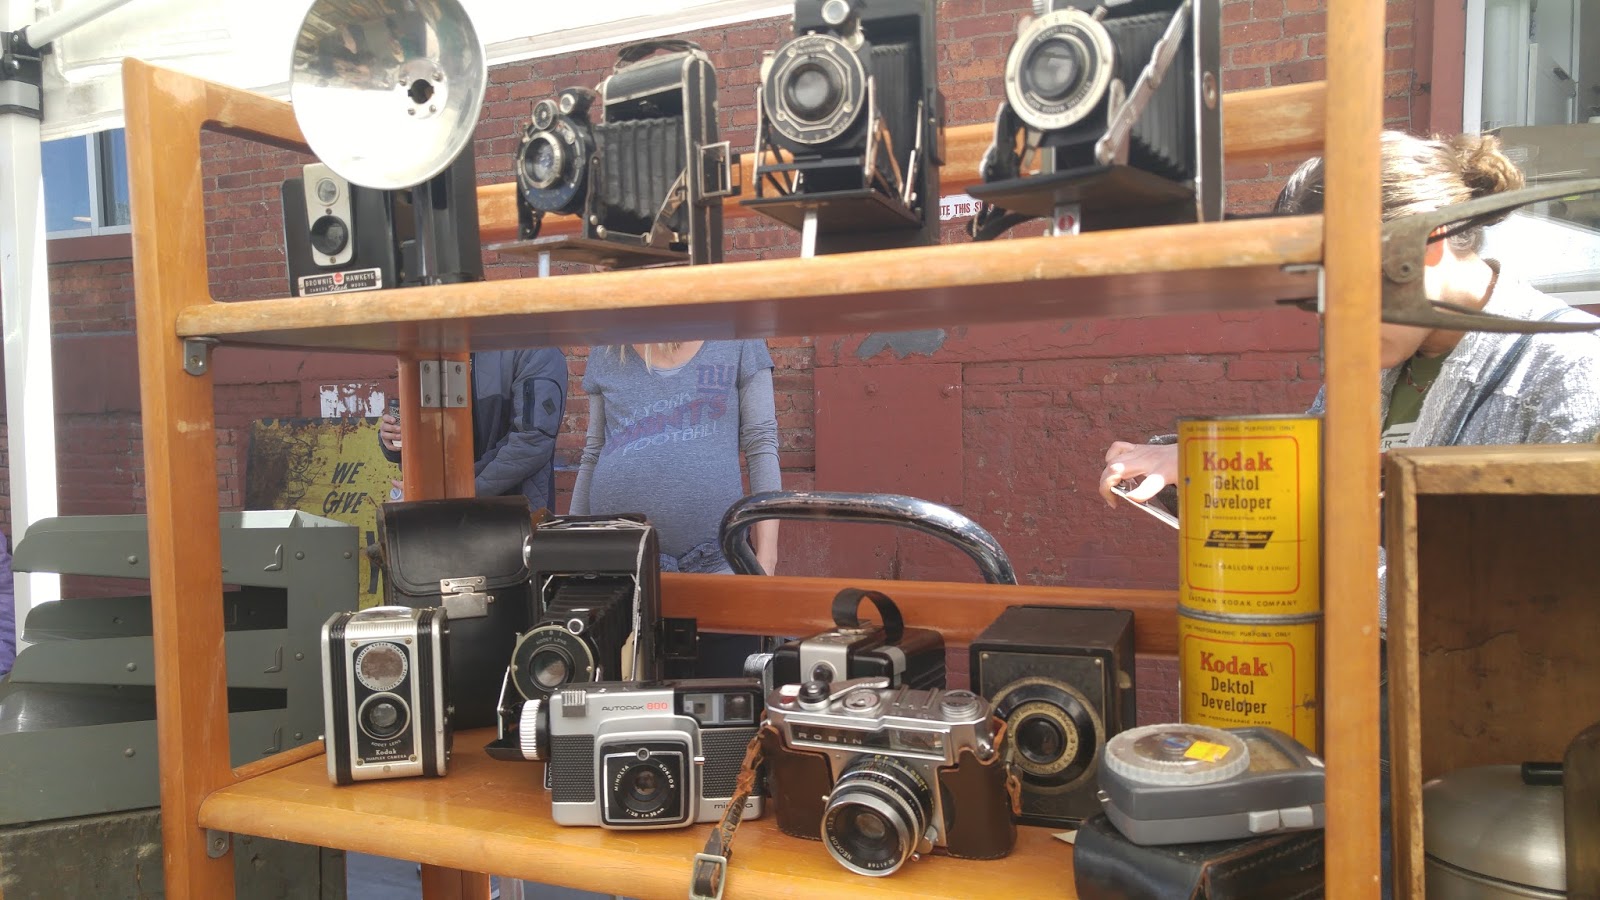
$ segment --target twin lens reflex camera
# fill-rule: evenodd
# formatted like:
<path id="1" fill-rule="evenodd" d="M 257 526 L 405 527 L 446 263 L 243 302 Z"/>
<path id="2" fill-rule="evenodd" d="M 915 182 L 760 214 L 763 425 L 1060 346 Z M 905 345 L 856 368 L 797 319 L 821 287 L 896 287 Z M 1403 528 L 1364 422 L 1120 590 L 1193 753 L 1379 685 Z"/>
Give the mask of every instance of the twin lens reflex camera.
<path id="1" fill-rule="evenodd" d="M 443 608 L 376 607 L 361 611 L 336 613 L 322 628 L 322 643 L 326 756 L 330 781 L 342 785 L 358 781 L 415 776 L 443 776 L 447 772 L 452 736 L 444 695 L 448 629 Z"/>

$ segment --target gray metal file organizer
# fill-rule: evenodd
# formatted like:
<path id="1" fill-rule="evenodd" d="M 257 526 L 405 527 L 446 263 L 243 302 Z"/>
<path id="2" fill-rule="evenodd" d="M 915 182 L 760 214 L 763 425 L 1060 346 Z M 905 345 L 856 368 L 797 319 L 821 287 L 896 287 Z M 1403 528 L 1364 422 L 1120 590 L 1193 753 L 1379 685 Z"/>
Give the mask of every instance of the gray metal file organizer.
<path id="1" fill-rule="evenodd" d="M 27 643 L 9 679 L 0 684 L 0 826 L 159 806 L 150 602 L 148 596 L 65 600 L 41 605 L 28 614 L 21 633 Z M 322 727 L 322 690 L 317 639 L 321 625 L 335 612 L 357 604 L 358 559 L 355 527 L 297 511 L 251 511 L 221 515 L 221 556 L 224 584 L 237 586 L 220 597 L 225 625 L 232 762 L 238 765 L 319 739 Z M 54 517 L 33 525 L 14 550 L 15 571 L 147 579 L 148 542 L 145 516 Z M 206 598 L 193 598 L 196 614 L 203 614 Z"/>

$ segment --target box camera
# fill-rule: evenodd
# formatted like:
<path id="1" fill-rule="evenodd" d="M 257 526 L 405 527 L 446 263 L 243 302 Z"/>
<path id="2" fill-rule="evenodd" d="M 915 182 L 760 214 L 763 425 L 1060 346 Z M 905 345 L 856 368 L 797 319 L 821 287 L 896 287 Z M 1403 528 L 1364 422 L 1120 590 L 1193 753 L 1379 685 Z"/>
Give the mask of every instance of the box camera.
<path id="1" fill-rule="evenodd" d="M 722 261 L 722 198 L 738 192 L 732 183 L 734 163 L 728 142 L 718 142 L 716 73 L 707 55 L 691 42 L 664 39 L 631 45 L 621 50 L 616 71 L 595 90 L 570 88 L 535 104 L 517 154 L 519 237 L 526 242 L 537 238 L 545 213 L 582 216 L 581 236 L 549 239 L 539 248 L 563 259 L 620 267 L 674 262 L 709 263 Z M 604 113 L 599 122 L 590 113 Z"/>
<path id="2" fill-rule="evenodd" d="M 469 152 L 463 154 L 440 175 L 410 190 L 379 190 L 352 183 L 321 163 L 304 165 L 301 177 L 287 179 L 281 186 L 286 255 L 292 296 L 304 296 L 483 280 L 483 269 L 479 239 L 474 160 Z M 427 235 L 431 243 L 417 241 L 418 234 Z"/>
<path id="3" fill-rule="evenodd" d="M 745 754 L 761 723 L 762 701 L 759 683 L 745 679 L 703 679 L 653 683 L 609 682 L 586 685 L 523 704 L 518 722 L 496 743 L 509 752 L 491 752 L 492 756 L 547 762 L 552 799 L 552 819 L 558 824 L 626 829 L 669 828 L 719 820 L 734 793 Z M 760 817 L 764 799 L 753 795 L 746 800 L 743 818 Z"/>
<path id="4" fill-rule="evenodd" d="M 1108 739 L 1136 724 L 1135 658 L 1133 650 L 1132 613 L 1126 610 L 1011 606 L 972 642 L 970 667 L 973 689 L 992 702 L 995 714 L 1007 723 L 1010 756 L 1021 774 L 1021 822 L 1056 827 L 1072 825 L 1100 811 L 1097 780 Z"/>
<path id="5" fill-rule="evenodd" d="M 793 38 L 763 59 L 755 153 L 755 197 L 744 202 L 756 210 L 803 232 L 803 255 L 931 244 L 938 240 L 939 167 L 942 163 L 943 99 L 937 88 L 935 0 L 796 0 Z"/>
<path id="6" fill-rule="evenodd" d="M 1023 21 L 1004 70 L 1006 97 L 997 114 L 994 141 L 980 165 L 984 184 L 967 189 L 986 204 L 968 228 L 978 240 L 992 238 L 1021 221 L 1037 217 L 1053 218 L 1061 207 L 1077 205 L 1085 230 L 1219 220 L 1223 210 L 1219 0 L 1139 0 L 1113 5 L 1084 0 L 1034 0 L 1035 15 Z"/>
<path id="7" fill-rule="evenodd" d="M 764 668 L 764 688 L 769 691 L 779 686 L 812 680 L 830 682 L 869 677 L 885 677 L 891 687 L 904 686 L 919 689 L 944 688 L 946 677 L 945 647 L 942 636 L 932 629 L 906 628 L 899 610 L 884 593 L 851 588 L 840 591 L 833 600 L 834 629 L 778 647 Z M 868 599 L 877 609 L 883 624 L 861 620 L 858 605 Z"/>
<path id="8" fill-rule="evenodd" d="M 914 855 L 934 851 L 961 858 L 992 859 L 1008 856 L 1016 841 L 1010 768 L 989 703 L 971 692 L 886 688 L 884 678 L 828 683 L 816 681 L 782 687 L 766 696 L 769 728 L 762 731 L 762 748 L 779 828 L 792 836 L 824 841 L 831 855 L 849 871 L 872 876 L 890 875 Z"/>
<path id="9" fill-rule="evenodd" d="M 452 737 L 444 699 L 448 628 L 444 609 L 416 609 L 386 606 L 335 614 L 322 628 L 322 652 L 327 770 L 331 781 L 342 786 L 356 781 L 417 776 L 444 776 L 448 768 Z"/>

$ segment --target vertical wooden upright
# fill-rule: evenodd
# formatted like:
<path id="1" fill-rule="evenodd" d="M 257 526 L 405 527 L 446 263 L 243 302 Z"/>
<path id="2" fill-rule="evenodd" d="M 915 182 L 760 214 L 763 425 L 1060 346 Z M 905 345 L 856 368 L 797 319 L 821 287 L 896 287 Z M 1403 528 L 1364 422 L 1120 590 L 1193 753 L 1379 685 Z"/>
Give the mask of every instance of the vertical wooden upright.
<path id="1" fill-rule="evenodd" d="M 133 233 L 137 339 L 140 374 L 151 597 L 166 890 L 172 900 L 209 900 L 233 897 L 233 856 L 225 852 L 212 856 L 196 817 L 203 798 L 232 781 L 225 671 L 220 543 L 212 376 L 208 352 L 187 354 L 175 326 L 180 310 L 210 301 L 198 133 L 206 115 L 205 84 L 129 59 L 123 66 L 126 117 L 142 126 L 126 132 Z"/>
<path id="2" fill-rule="evenodd" d="M 1325 752 L 1327 763 L 1327 890 L 1331 898 L 1376 897 L 1380 895 L 1378 655 L 1377 554 L 1379 543 L 1378 423 L 1381 217 L 1379 165 L 1385 16 L 1384 0 L 1330 0 L 1328 6 L 1327 93 L 1325 153 L 1325 340 L 1326 395 L 1324 495 L 1324 554 L 1332 563 L 1324 567 L 1325 667 L 1340 674 L 1325 685 Z"/>

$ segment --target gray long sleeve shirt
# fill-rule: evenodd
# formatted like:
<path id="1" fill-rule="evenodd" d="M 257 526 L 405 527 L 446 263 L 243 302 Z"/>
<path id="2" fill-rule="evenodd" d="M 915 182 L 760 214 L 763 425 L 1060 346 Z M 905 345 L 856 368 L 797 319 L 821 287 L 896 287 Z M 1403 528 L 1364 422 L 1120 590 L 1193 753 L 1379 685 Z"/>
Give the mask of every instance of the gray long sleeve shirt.
<path id="1" fill-rule="evenodd" d="M 650 369 L 631 347 L 624 356 L 614 347 L 599 347 L 591 351 L 582 384 L 589 397 L 589 428 L 570 510 L 573 515 L 643 513 L 657 529 L 662 554 L 677 558 L 717 538 L 722 516 L 731 505 L 746 495 L 740 468 L 741 451 L 749 470 L 750 493 L 781 489 L 772 377 L 773 360 L 762 340 L 707 341 L 687 363 L 674 369 Z"/>

